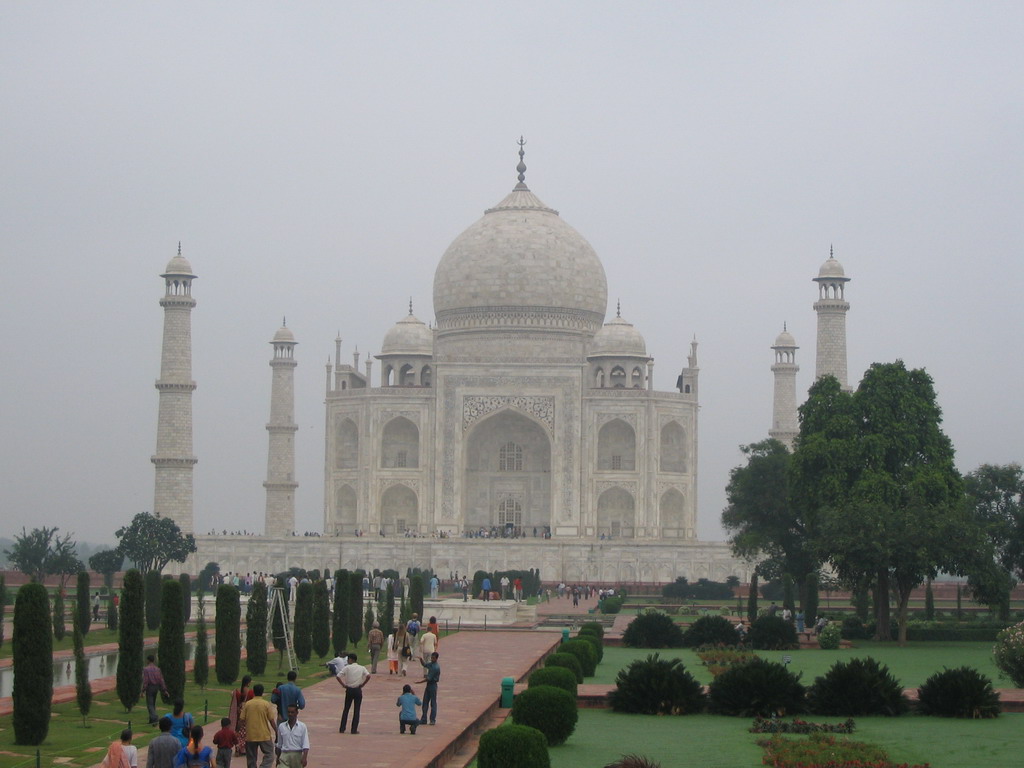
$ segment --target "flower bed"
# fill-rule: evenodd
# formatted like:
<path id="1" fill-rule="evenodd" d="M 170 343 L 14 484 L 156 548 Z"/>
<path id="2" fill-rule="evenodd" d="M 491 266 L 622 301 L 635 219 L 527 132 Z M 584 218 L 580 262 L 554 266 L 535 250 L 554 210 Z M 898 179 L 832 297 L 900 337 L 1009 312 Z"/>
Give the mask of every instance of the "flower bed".
<path id="1" fill-rule="evenodd" d="M 753 733 L 784 734 L 802 734 L 827 733 L 850 734 L 855 731 L 855 722 L 851 717 L 840 723 L 818 723 L 796 719 L 789 721 L 776 718 L 770 718 L 756 717 L 749 731 Z"/>
<path id="2" fill-rule="evenodd" d="M 761 763 L 772 768 L 929 768 L 928 764 L 916 764 L 912 766 L 906 763 L 897 764 L 890 761 L 886 752 L 876 745 L 842 739 L 821 733 L 812 735 L 809 739 L 786 739 L 776 735 L 769 739 L 758 740 L 758 745 L 767 750 Z"/>

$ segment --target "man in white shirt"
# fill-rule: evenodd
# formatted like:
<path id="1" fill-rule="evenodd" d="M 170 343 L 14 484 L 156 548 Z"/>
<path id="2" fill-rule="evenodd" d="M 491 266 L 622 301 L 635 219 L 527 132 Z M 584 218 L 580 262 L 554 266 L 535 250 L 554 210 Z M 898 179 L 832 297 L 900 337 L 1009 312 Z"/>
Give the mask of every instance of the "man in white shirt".
<path id="1" fill-rule="evenodd" d="M 279 764 L 283 764 L 287 768 L 306 768 L 310 745 L 307 726 L 297 720 L 298 709 L 296 705 L 290 705 L 287 709 L 287 721 L 278 724 L 278 737 L 275 750 Z"/>
<path id="2" fill-rule="evenodd" d="M 501 593 L 502 600 L 508 599 L 508 593 L 510 582 L 507 574 L 500 579 Z"/>
<path id="3" fill-rule="evenodd" d="M 348 662 L 337 676 L 338 683 L 345 689 L 345 703 L 339 729 L 339 733 L 345 733 L 350 709 L 354 705 L 351 733 L 358 734 L 362 696 L 362 688 L 370 681 L 370 674 L 364 666 L 356 663 L 357 655 L 351 652 L 348 656 Z"/>

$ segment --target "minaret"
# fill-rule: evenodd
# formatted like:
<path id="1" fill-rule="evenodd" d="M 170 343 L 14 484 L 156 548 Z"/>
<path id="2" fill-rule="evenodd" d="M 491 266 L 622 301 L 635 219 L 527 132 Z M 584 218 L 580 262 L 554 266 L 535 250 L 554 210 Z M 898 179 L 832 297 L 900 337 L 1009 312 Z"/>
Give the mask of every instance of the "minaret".
<path id="1" fill-rule="evenodd" d="M 771 368 L 774 375 L 774 394 L 772 427 L 769 431 L 769 436 L 781 442 L 791 450 L 799 431 L 796 398 L 796 375 L 799 369 L 795 359 L 795 353 L 798 348 L 794 338 L 788 331 L 784 323 L 784 331 L 778 335 L 772 348 L 775 353 L 775 362 Z"/>
<path id="2" fill-rule="evenodd" d="M 192 394 L 196 387 L 192 377 L 191 350 L 191 312 L 196 303 L 191 294 L 191 283 L 196 277 L 189 262 L 182 256 L 180 242 L 177 255 L 170 260 L 165 271 L 165 294 L 159 303 L 164 309 L 164 322 L 160 376 L 155 385 L 159 393 L 159 403 L 156 453 L 150 458 L 155 467 L 154 515 L 172 519 L 184 533 L 193 533 L 193 468 L 198 459 L 193 455 L 192 412 Z"/>
<path id="3" fill-rule="evenodd" d="M 818 276 L 813 280 L 819 285 L 819 299 L 813 306 L 818 316 L 817 320 L 816 379 L 829 375 L 834 376 L 839 382 L 843 390 L 850 391 L 847 379 L 846 314 L 850 307 L 844 296 L 844 286 L 851 278 L 846 277 L 843 267 L 834 257 L 833 251 L 830 246 L 830 258 L 822 265 Z"/>
<path id="4" fill-rule="evenodd" d="M 295 337 L 283 320 L 283 325 L 275 334 L 271 343 L 273 347 L 273 356 L 270 364 L 272 371 L 271 405 L 269 422 L 266 426 L 269 436 L 267 479 L 263 484 L 266 489 L 265 535 L 269 537 L 280 537 L 289 536 L 294 532 L 295 514 L 294 494 L 299 484 L 294 480 L 295 462 L 295 434 L 298 428 L 294 421 L 294 370 L 297 364 L 294 358 Z"/>

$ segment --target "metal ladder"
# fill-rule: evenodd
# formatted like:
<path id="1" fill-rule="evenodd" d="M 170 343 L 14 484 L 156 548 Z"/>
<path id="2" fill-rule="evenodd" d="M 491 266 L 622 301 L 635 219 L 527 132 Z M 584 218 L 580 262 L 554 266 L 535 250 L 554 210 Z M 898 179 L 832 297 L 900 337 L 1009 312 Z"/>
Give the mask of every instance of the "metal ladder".
<path id="1" fill-rule="evenodd" d="M 281 624 L 284 635 L 284 646 L 290 670 L 297 670 L 299 665 L 296 657 L 292 640 L 292 634 L 288 614 L 287 605 L 284 599 L 282 588 L 274 587 L 271 591 L 270 621 L 268 623 L 268 635 L 271 642 L 280 639 L 273 637 L 274 616 L 279 610 L 281 617 Z"/>

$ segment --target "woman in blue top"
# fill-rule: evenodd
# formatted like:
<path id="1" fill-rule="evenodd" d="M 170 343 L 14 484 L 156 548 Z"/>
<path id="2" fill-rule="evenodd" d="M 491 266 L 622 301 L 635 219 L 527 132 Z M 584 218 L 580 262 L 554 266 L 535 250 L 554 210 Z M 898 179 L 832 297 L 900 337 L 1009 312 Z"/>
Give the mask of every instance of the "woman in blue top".
<path id="1" fill-rule="evenodd" d="M 183 748 L 187 746 L 190 740 L 190 736 L 191 730 L 194 724 L 194 720 L 191 714 L 184 712 L 184 703 L 181 699 L 174 701 L 174 706 L 173 713 L 166 715 L 172 721 L 171 734 L 176 737 Z"/>
<path id="2" fill-rule="evenodd" d="M 202 747 L 201 743 L 204 733 L 201 726 L 195 725 L 190 729 L 190 738 L 188 744 L 179 751 L 175 758 L 174 765 L 189 768 L 212 768 L 213 750 L 210 746 Z"/>
<path id="3" fill-rule="evenodd" d="M 411 734 L 415 735 L 419 720 L 417 712 L 417 707 L 422 705 L 422 701 L 412 692 L 412 688 L 409 684 L 403 685 L 403 693 L 397 699 L 396 706 L 401 707 L 400 716 L 400 734 L 406 733 L 406 726 L 410 727 Z"/>

